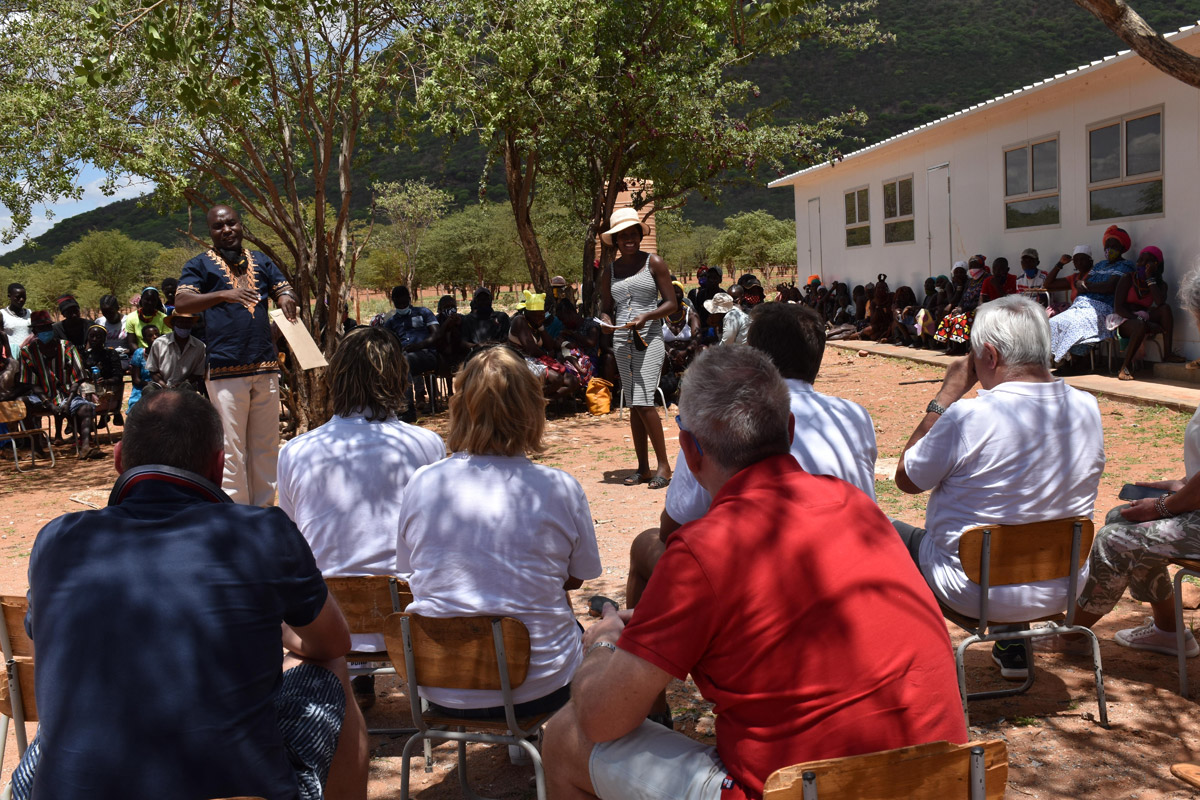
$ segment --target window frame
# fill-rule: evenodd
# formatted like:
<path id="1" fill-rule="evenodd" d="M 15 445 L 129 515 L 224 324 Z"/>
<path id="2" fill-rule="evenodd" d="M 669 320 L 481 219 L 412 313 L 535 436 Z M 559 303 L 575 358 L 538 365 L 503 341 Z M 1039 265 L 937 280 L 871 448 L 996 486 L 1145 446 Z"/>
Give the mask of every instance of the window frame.
<path id="1" fill-rule="evenodd" d="M 1166 217 L 1165 174 L 1166 138 L 1165 105 L 1157 104 L 1088 124 L 1085 129 L 1085 165 L 1087 180 L 1084 198 L 1087 210 L 1086 221 L 1088 225 L 1108 225 L 1117 220 L 1136 220 Z M 1092 219 L 1092 193 L 1098 190 L 1120 188 L 1158 182 L 1162 191 L 1162 210 L 1145 214 L 1116 216 L 1099 219 Z M 1128 122 L 1155 116 L 1159 116 L 1159 167 L 1157 171 L 1136 174 L 1132 176 L 1128 175 L 1127 128 Z M 1091 139 L 1093 131 L 1116 125 L 1118 130 L 1119 177 L 1096 181 L 1091 180 Z"/>
<path id="2" fill-rule="evenodd" d="M 883 215 L 882 219 L 883 231 L 883 246 L 915 244 L 916 239 L 915 220 L 915 177 L 913 173 L 909 173 L 882 180 L 881 185 L 881 201 L 883 205 Z M 892 242 L 887 241 L 887 226 L 892 223 L 913 222 L 913 238 L 905 240 L 899 240 Z M 901 208 L 899 190 L 900 182 L 909 180 L 911 193 L 910 202 L 910 214 L 899 214 Z M 892 217 L 887 216 L 886 199 L 886 186 L 890 184 L 896 184 L 897 206 L 897 215 Z"/>
<path id="3" fill-rule="evenodd" d="M 855 196 L 856 221 L 852 223 L 846 220 L 844 227 L 845 235 L 843 242 L 846 249 L 855 249 L 872 246 L 871 229 L 870 196 L 869 184 L 864 184 L 843 191 L 843 216 L 845 220 L 845 199 L 850 196 Z M 848 240 L 851 230 L 866 229 L 867 241 L 859 244 L 849 244 Z M 866 208 L 867 216 L 865 220 L 859 219 L 858 215 L 861 210 L 858 205 L 857 194 L 866 190 Z"/>
<path id="4" fill-rule="evenodd" d="M 1062 179 L 1061 167 L 1062 143 L 1060 132 L 1056 131 L 1003 146 L 1001 155 L 1003 181 L 1005 189 L 1001 211 L 1004 232 L 1055 229 L 1062 226 Z M 1058 197 L 1059 222 L 1036 225 L 1010 227 L 1008 223 L 1008 209 L 1010 204 L 1051 198 Z M 1034 146 L 1054 141 L 1056 145 L 1055 174 L 1055 185 L 1053 189 L 1041 190 L 1034 190 L 1034 169 L 1033 156 Z M 1026 154 L 1027 188 L 1025 192 L 1008 194 L 1008 176 L 1007 169 L 1009 152 L 1024 150 Z"/>

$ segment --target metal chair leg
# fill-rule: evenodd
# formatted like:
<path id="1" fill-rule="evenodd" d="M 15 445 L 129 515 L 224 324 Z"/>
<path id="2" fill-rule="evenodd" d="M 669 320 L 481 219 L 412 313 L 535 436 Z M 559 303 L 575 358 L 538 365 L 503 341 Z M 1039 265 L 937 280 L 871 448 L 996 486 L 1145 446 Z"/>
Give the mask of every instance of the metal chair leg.
<path id="1" fill-rule="evenodd" d="M 1174 595 L 1174 604 L 1179 682 L 1179 694 L 1184 698 L 1189 698 L 1189 693 L 1187 671 L 1187 658 L 1185 650 L 1186 638 L 1183 615 L 1182 594 L 1182 584 L 1184 576 L 1197 574 L 1181 567 L 1176 573 L 1173 581 Z"/>

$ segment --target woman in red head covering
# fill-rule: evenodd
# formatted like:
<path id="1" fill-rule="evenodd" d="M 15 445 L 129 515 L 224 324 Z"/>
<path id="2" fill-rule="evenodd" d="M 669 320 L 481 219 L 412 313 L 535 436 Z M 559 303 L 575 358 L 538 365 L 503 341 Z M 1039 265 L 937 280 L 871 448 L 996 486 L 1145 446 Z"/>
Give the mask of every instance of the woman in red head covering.
<path id="1" fill-rule="evenodd" d="M 1099 342 L 1114 335 L 1105 322 L 1108 316 L 1114 313 L 1114 296 L 1121 278 L 1134 273 L 1136 266 L 1122 256 L 1132 245 L 1128 233 L 1113 224 L 1103 234 L 1102 241 L 1106 257 L 1095 264 L 1084 278 L 1079 278 L 1074 285 L 1079 295 L 1068 309 L 1050 318 L 1052 359 L 1062 367 L 1072 349 Z"/>
<path id="2" fill-rule="evenodd" d="M 1134 272 L 1120 277 L 1114 296 L 1114 314 L 1108 318 L 1108 327 L 1119 331 L 1120 335 L 1129 340 L 1118 376 L 1122 380 L 1133 380 L 1131 365 L 1138 356 L 1146 335 L 1163 334 L 1163 361 L 1179 363 L 1187 360 L 1173 352 L 1173 317 L 1168 301 L 1168 289 L 1164 277 L 1164 261 L 1162 251 L 1153 245 L 1143 248 L 1138 258 Z"/>

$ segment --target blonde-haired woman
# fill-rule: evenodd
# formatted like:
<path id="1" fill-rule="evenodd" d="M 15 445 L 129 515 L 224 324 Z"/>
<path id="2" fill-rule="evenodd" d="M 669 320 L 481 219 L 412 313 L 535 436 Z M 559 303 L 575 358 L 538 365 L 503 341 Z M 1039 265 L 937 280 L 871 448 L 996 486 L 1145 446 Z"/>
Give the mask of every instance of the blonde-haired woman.
<path id="1" fill-rule="evenodd" d="M 566 472 L 532 462 L 528 456 L 541 450 L 545 419 L 541 383 L 514 349 L 501 345 L 477 351 L 460 367 L 450 403 L 449 458 L 416 471 L 405 490 L 397 542 L 397 572 L 408 576 L 415 600 L 407 610 L 430 617 L 485 615 L 517 617 L 531 634 L 531 665 L 527 680 L 514 694 L 518 715 L 549 712 L 566 703 L 573 674 L 582 659 L 581 636 L 567 593 L 602 573 L 589 504 L 580 484 Z M 429 689 L 427 699 L 439 707 L 439 713 L 505 716 L 499 691 Z"/>

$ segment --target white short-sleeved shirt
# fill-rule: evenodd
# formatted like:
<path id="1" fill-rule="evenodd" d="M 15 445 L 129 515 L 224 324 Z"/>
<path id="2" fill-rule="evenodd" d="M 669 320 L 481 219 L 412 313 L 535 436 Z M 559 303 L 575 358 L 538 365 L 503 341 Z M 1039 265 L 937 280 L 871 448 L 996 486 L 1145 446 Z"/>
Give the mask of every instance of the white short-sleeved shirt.
<path id="1" fill-rule="evenodd" d="M 278 466 L 278 503 L 303 533 L 324 576 L 391 575 L 396 569 L 396 532 L 405 485 L 419 468 L 445 458 L 446 451 L 442 438 L 433 432 L 392 418 L 371 422 L 361 415 L 334 416 L 325 424 L 286 443 L 280 451 Z M 353 649 L 371 653 L 386 649 L 382 635 L 360 634 L 352 636 Z"/>
<path id="2" fill-rule="evenodd" d="M 721 344 L 745 344 L 747 340 L 750 321 L 749 315 L 744 312 L 740 307 L 735 306 L 724 316 L 721 335 Z"/>
<path id="3" fill-rule="evenodd" d="M 976 398 L 957 401 L 903 457 L 906 475 L 921 490 L 932 490 L 926 512 L 926 531 L 919 553 L 922 572 L 941 600 L 961 614 L 978 615 L 979 586 L 967 580 L 958 557 L 958 540 L 964 530 L 984 523 L 1023 524 L 1080 515 L 1091 517 L 1105 460 L 1101 419 L 1096 398 L 1057 380 L 1043 383 L 1005 382 L 989 390 L 980 389 Z M 1021 585 L 994 587 L 989 594 L 989 618 L 999 622 L 1027 620 L 1031 612 L 1052 613 L 1064 609 L 1067 578 Z M 1081 591 L 1088 572 L 1086 564 L 1080 572 L 1078 586 Z"/>
<path id="4" fill-rule="evenodd" d="M 585 580 L 599 576 L 602 571 L 589 504 L 580 483 L 564 471 L 532 463 L 524 457 L 487 456 L 458 453 L 441 462 L 418 470 L 405 489 L 398 530 L 396 571 L 408 574 L 414 600 L 407 610 L 430 617 L 493 615 L 516 617 L 528 627 L 531 640 L 531 664 L 526 682 L 513 691 L 518 704 L 543 697 L 568 684 L 582 659 L 581 633 L 563 586 L 570 577 Z M 499 691 L 428 689 L 427 698 L 447 708 L 485 708 L 502 704 Z"/>
<path id="5" fill-rule="evenodd" d="M 10 352 L 13 358 L 20 358 L 20 349 L 26 339 L 32 333 L 31 312 L 28 308 L 21 308 L 22 314 L 14 314 L 6 305 L 0 308 L 0 320 L 3 326 L 3 332 L 8 340 Z"/>
<path id="6" fill-rule="evenodd" d="M 1184 456 L 1186 479 L 1190 480 L 1200 469 L 1200 408 L 1198 408 L 1185 429 L 1184 444 Z"/>
<path id="7" fill-rule="evenodd" d="M 803 469 L 811 474 L 834 476 L 853 484 L 875 500 L 874 476 L 877 447 L 873 422 L 865 408 L 849 400 L 817 392 L 810 383 L 796 379 L 786 379 L 791 401 L 791 412 L 795 418 L 795 431 L 790 451 Z M 681 450 L 676 461 L 676 466 L 666 497 L 665 510 L 672 519 L 681 525 L 702 517 L 707 511 L 712 498 L 691 473 Z"/>

